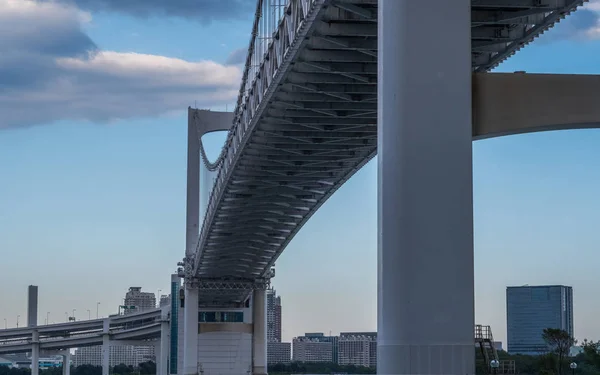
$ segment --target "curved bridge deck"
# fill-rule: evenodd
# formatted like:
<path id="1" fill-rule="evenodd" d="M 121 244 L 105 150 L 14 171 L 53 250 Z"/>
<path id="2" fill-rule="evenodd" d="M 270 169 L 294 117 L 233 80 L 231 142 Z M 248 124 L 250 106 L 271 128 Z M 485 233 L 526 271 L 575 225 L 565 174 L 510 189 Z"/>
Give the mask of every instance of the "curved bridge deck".
<path id="1" fill-rule="evenodd" d="M 252 41 L 245 76 L 230 138 L 212 193 L 198 243 L 195 261 L 195 274 L 202 279 L 254 280 L 265 275 L 289 242 L 316 210 L 346 181 L 377 153 L 377 0 L 291 0 L 285 8 L 283 17 L 272 34 L 266 36 L 270 44 L 261 47 Z M 472 72 L 487 72 L 581 5 L 583 0 L 472 0 Z M 240 303 L 247 297 L 249 290 L 241 288 L 225 293 L 226 299 Z M 223 298 L 209 291 L 200 295 L 205 300 Z M 444 64 L 444 57 L 440 55 L 440 64 Z"/>

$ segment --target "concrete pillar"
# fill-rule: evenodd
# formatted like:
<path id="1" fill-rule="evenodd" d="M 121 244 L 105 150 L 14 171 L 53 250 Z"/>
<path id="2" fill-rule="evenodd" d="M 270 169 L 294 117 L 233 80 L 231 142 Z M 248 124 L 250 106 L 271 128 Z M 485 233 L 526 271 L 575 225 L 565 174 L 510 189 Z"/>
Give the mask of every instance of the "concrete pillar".
<path id="1" fill-rule="evenodd" d="M 31 342 L 32 346 L 31 357 L 31 375 L 39 375 L 39 335 L 38 331 L 34 330 L 32 334 L 32 338 Z"/>
<path id="2" fill-rule="evenodd" d="M 30 285 L 28 287 L 28 299 L 27 322 L 27 327 L 36 327 L 38 320 L 38 286 Z"/>
<path id="3" fill-rule="evenodd" d="M 253 366 L 253 375 L 262 375 L 267 374 L 267 333 L 266 294 L 266 289 L 255 289 L 253 293 L 252 309 L 253 311 L 253 340 L 252 344 Z"/>
<path id="4" fill-rule="evenodd" d="M 70 352 L 68 349 L 63 355 L 62 374 L 65 375 L 70 375 L 70 365 L 71 357 Z"/>
<path id="5" fill-rule="evenodd" d="M 421 0 L 417 1 L 379 0 L 378 15 L 378 309 L 378 374 L 410 375 L 430 374 L 474 374 L 474 287 L 473 252 L 472 162 L 470 0 Z"/>
<path id="6" fill-rule="evenodd" d="M 161 373 L 161 342 L 159 341 L 153 345 L 154 347 L 155 362 L 156 368 L 156 375 L 165 375 Z"/>
<path id="7" fill-rule="evenodd" d="M 161 336 L 159 345 L 156 346 L 157 371 L 157 375 L 168 375 L 168 371 L 169 345 L 169 331 L 170 329 L 168 321 L 164 320 L 161 323 Z"/>
<path id="8" fill-rule="evenodd" d="M 200 176 L 200 145 L 198 137 L 198 132 L 193 119 L 193 110 L 188 107 L 188 132 L 187 177 L 186 220 L 186 257 L 190 258 L 195 255 L 199 232 Z M 184 340 L 183 375 L 197 374 L 198 352 L 198 289 L 189 285 L 185 285 L 184 316 Z"/>
<path id="9" fill-rule="evenodd" d="M 198 314 L 199 290 L 186 284 L 185 289 L 184 316 L 184 339 L 183 343 L 184 347 L 183 367 L 183 375 L 191 375 L 197 373 L 198 357 L 198 335 L 199 329 Z"/>
<path id="10" fill-rule="evenodd" d="M 194 255 L 199 232 L 200 188 L 200 146 L 197 129 L 193 120 L 193 110 L 188 108 L 188 128 L 187 163 L 186 220 L 186 256 Z"/>
<path id="11" fill-rule="evenodd" d="M 110 338 L 109 334 L 110 326 L 110 321 L 107 317 L 103 322 L 103 340 L 101 352 L 102 360 L 102 375 L 109 375 L 110 367 Z"/>

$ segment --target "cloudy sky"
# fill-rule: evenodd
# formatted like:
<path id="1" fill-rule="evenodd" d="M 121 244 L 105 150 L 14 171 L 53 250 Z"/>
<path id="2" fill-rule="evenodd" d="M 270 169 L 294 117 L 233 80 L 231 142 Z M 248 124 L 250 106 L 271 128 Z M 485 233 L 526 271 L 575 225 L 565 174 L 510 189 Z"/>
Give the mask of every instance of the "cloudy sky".
<path id="1" fill-rule="evenodd" d="M 186 106 L 231 110 L 238 90 L 255 5 L 253 0 L 0 0 L 0 315 L 0 325 L 15 326 L 18 314 L 24 322 L 28 284 L 40 285 L 40 324 L 49 312 L 50 320 L 59 322 L 74 308 L 79 319 L 95 316 L 96 302 L 100 302 L 100 316 L 113 312 L 129 286 L 141 286 L 150 291 L 166 290 L 170 274 L 183 254 L 184 239 Z M 562 283 L 575 286 L 575 328 L 578 338 L 600 339 L 600 325 L 596 318 L 600 305 L 597 298 L 598 241 L 600 174 L 600 131 L 590 130 L 533 134 L 474 142 L 476 289 L 477 322 L 492 325 L 497 338 L 505 339 L 505 285 Z M 284 339 L 309 331 L 375 330 L 376 324 L 376 162 L 371 162 L 332 198 L 307 224 L 278 262 L 274 284 L 284 301 Z M 600 74 L 600 2 L 594 1 L 503 65 L 500 71 L 514 71 Z M 208 150 L 216 155 L 224 135 L 213 135 L 205 139 Z"/>

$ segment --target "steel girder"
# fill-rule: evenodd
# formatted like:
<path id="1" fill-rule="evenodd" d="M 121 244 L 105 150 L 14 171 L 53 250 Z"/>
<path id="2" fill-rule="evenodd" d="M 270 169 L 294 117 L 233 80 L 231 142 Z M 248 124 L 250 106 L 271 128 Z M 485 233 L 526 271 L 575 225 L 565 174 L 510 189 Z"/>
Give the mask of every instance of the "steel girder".
<path id="1" fill-rule="evenodd" d="M 376 154 L 377 122 L 377 0 L 288 0 L 281 19 L 272 33 L 267 36 L 268 43 L 258 47 L 261 12 L 258 11 L 232 130 L 229 135 L 200 235 L 192 272 L 200 278 L 229 277 L 251 279 L 259 278 L 269 270 L 288 243 L 319 207 L 346 181 Z M 489 71 L 581 5 L 586 0 L 472 0 L 472 70 L 476 72 Z"/>

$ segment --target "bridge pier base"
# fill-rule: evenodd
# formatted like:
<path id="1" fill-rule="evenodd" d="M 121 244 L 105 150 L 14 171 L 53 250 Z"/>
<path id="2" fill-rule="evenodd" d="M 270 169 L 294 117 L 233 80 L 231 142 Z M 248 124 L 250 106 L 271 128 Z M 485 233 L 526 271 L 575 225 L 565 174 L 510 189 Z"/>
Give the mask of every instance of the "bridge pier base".
<path id="1" fill-rule="evenodd" d="M 110 365 L 110 335 L 109 337 L 110 329 L 110 320 L 106 318 L 103 322 L 103 334 L 102 338 L 103 340 L 101 352 L 101 359 L 102 375 L 109 375 Z"/>
<path id="2" fill-rule="evenodd" d="M 71 359 L 70 350 L 69 352 L 68 348 L 62 356 L 63 357 L 62 366 L 62 375 L 70 375 L 70 365 Z"/>
<path id="3" fill-rule="evenodd" d="M 198 347 L 199 325 L 198 315 L 199 313 L 199 289 L 190 285 L 185 285 L 184 316 L 184 323 L 183 332 L 184 338 L 183 343 L 184 347 L 183 360 L 183 375 L 194 375 L 198 373 Z"/>
<path id="4" fill-rule="evenodd" d="M 378 374 L 391 375 L 474 374 L 474 303 L 471 90 L 470 0 L 428 0 L 414 1 L 380 0 L 378 11 L 378 228 Z"/>
<path id="5" fill-rule="evenodd" d="M 161 332 L 160 341 L 155 350 L 156 357 L 156 361 L 157 375 L 168 375 L 168 365 L 169 351 L 170 327 L 169 322 L 164 316 L 161 322 Z"/>
<path id="6" fill-rule="evenodd" d="M 39 340 L 39 335 L 38 331 L 34 330 L 32 334 L 32 339 L 31 344 L 32 342 L 31 359 L 31 375 L 39 375 L 39 357 L 40 353 Z"/>
<path id="7" fill-rule="evenodd" d="M 252 357 L 252 375 L 267 375 L 267 333 L 266 294 L 266 289 L 254 289 L 253 294 L 252 308 L 253 318 Z"/>

